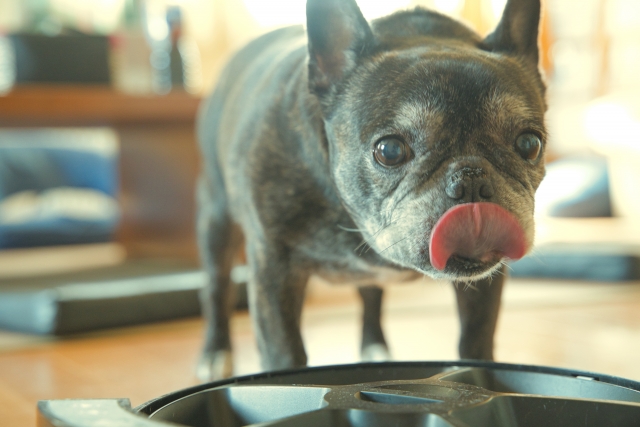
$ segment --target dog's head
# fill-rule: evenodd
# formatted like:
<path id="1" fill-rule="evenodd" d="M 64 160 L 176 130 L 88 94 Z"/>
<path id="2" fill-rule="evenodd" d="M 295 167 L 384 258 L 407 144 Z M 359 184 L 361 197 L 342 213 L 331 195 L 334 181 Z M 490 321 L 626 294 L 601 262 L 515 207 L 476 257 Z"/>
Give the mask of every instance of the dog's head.
<path id="1" fill-rule="evenodd" d="M 546 137 L 544 123 L 544 87 L 538 68 L 538 46 L 539 0 L 509 0 L 497 29 L 484 39 L 466 27 L 445 16 L 419 9 L 395 14 L 367 24 L 354 0 L 307 0 L 307 29 L 309 41 L 309 87 L 322 104 L 331 170 L 340 198 L 369 245 L 387 260 L 404 267 L 415 269 L 431 276 L 461 280 L 481 278 L 495 270 L 504 258 L 520 258 L 530 249 L 533 238 L 534 194 L 544 175 L 543 155 Z"/>

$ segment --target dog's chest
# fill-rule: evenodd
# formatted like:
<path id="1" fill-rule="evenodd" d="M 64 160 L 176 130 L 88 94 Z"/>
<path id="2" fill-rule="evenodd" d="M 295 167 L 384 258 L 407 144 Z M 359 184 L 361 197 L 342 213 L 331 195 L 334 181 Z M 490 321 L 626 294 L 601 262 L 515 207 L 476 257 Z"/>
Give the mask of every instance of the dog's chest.
<path id="1" fill-rule="evenodd" d="M 303 242 L 299 242 L 297 249 L 307 260 L 311 261 L 312 274 L 332 284 L 361 285 L 381 285 L 404 282 L 419 278 L 422 274 L 414 270 L 398 266 L 380 256 L 376 251 L 366 245 L 361 234 L 343 230 L 336 230 L 335 224 L 348 224 L 350 220 L 343 211 L 342 216 L 335 212 L 325 221 L 315 229 L 316 232 Z"/>
<path id="2" fill-rule="evenodd" d="M 333 284 L 360 286 L 371 285 L 385 285 L 410 281 L 418 278 L 422 275 L 414 270 L 406 269 L 399 269 L 388 267 L 370 265 L 364 261 L 356 259 L 352 259 L 340 266 L 325 266 L 318 269 L 314 274 L 323 280 Z"/>

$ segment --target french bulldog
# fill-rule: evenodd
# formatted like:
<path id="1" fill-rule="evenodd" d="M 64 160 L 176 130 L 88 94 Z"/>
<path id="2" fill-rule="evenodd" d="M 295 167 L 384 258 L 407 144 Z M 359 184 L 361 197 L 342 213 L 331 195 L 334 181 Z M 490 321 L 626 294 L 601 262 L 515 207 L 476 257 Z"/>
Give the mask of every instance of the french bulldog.
<path id="1" fill-rule="evenodd" d="M 302 367 L 308 362 L 299 326 L 306 285 L 311 275 L 358 286 L 364 306 L 361 354 L 365 360 L 387 358 L 387 347 L 380 322 L 382 283 L 415 279 L 423 275 L 454 282 L 461 325 L 459 357 L 493 360 L 493 341 L 504 278 L 504 260 L 521 258 L 531 247 L 534 233 L 534 194 L 544 175 L 546 89 L 538 67 L 539 0 L 509 0 L 495 30 L 484 38 L 458 21 L 421 7 L 367 22 L 354 0 L 307 0 L 307 29 L 300 26 L 277 29 L 251 42 L 232 58 L 199 116 L 198 134 L 204 165 L 197 192 L 199 248 L 210 280 L 201 297 L 207 325 L 206 340 L 197 375 L 204 381 L 232 375 L 229 321 L 231 310 L 230 273 L 236 253 L 244 246 L 249 270 L 248 301 L 264 370 Z"/>

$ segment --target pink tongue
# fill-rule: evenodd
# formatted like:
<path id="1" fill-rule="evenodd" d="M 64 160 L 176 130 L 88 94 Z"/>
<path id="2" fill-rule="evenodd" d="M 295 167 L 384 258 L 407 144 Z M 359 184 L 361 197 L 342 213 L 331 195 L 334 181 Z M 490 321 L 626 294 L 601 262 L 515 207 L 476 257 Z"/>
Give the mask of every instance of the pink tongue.
<path id="1" fill-rule="evenodd" d="M 446 211 L 436 224 L 432 232 L 430 242 L 430 261 L 433 267 L 439 270 L 444 270 L 448 261 L 452 255 L 457 255 L 465 258 L 479 260 L 485 262 L 496 261 L 504 256 L 514 260 L 522 258 L 527 250 L 527 246 L 524 231 L 515 217 L 508 211 L 496 204 L 495 203 L 470 203 L 457 205 Z"/>

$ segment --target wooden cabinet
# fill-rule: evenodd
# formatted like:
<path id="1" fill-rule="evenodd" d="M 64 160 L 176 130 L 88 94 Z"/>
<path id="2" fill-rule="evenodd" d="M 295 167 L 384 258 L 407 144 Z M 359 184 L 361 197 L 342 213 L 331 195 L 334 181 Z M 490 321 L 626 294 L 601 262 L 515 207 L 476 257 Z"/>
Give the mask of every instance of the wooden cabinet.
<path id="1" fill-rule="evenodd" d="M 175 91 L 163 96 L 133 96 L 117 92 L 106 86 L 47 86 L 29 85 L 16 88 L 8 94 L 0 97 L 0 127 L 80 127 L 107 126 L 116 130 L 120 140 L 120 201 L 123 215 L 116 240 L 124 245 L 129 257 L 164 257 L 196 259 L 194 190 L 199 164 L 195 134 L 195 120 L 200 99 L 182 91 Z"/>

